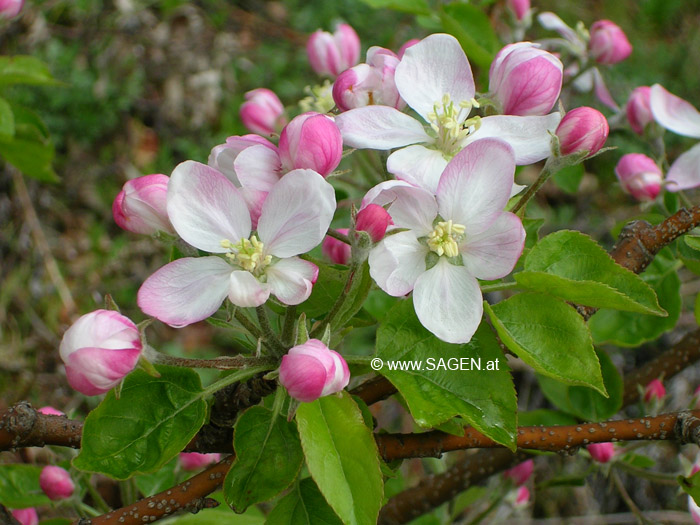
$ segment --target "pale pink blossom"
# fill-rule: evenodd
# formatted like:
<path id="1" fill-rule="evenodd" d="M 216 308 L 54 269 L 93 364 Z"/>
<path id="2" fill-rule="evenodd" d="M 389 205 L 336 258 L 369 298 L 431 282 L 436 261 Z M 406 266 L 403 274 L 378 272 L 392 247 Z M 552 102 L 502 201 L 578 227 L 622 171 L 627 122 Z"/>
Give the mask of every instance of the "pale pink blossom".
<path id="1" fill-rule="evenodd" d="M 0 18 L 6 18 L 8 19 L 16 17 L 22 9 L 24 4 L 24 0 L 0 0 Z"/>
<path id="2" fill-rule="evenodd" d="M 65 364 L 67 379 L 72 388 L 86 395 L 96 395 L 106 392 L 118 384 L 136 365 L 143 349 L 138 328 L 130 319 L 113 310 L 96 310 L 81 317 L 65 332 L 59 348 L 60 357 Z"/>
<path id="3" fill-rule="evenodd" d="M 420 39 L 413 38 L 415 39 L 410 39 L 403 44 L 402 45 L 397 53 L 397 58 L 401 59 L 405 53 L 406 50 L 416 44 L 420 42 Z"/>
<path id="4" fill-rule="evenodd" d="M 660 400 L 664 398 L 666 394 L 666 390 L 662 382 L 658 379 L 654 379 L 647 384 L 645 388 L 643 397 L 645 402 L 648 402 Z"/>
<path id="5" fill-rule="evenodd" d="M 271 90 L 264 88 L 258 88 L 245 93 L 246 102 L 241 105 L 239 113 L 242 121 L 246 128 L 254 133 L 258 133 L 264 135 L 268 135 L 277 132 L 286 124 L 286 120 L 284 116 L 284 107 L 276 94 Z"/>
<path id="6" fill-rule="evenodd" d="M 641 86 L 634 89 L 629 98 L 626 105 L 626 115 L 631 128 L 637 134 L 642 135 L 646 126 L 654 120 L 650 104 L 651 88 L 647 86 Z"/>
<path id="7" fill-rule="evenodd" d="M 351 246 L 346 243 L 327 235 L 324 239 L 322 245 L 322 253 L 329 259 L 336 264 L 347 265 L 351 257 Z M 337 229 L 338 232 L 346 235 L 349 233 L 349 229 L 345 228 Z"/>
<path id="8" fill-rule="evenodd" d="M 347 24 L 338 24 L 333 34 L 320 30 L 313 33 L 307 42 L 307 55 L 311 66 L 317 74 L 335 77 L 340 73 L 358 62 L 360 53 L 360 40 L 353 28 Z"/>
<path id="9" fill-rule="evenodd" d="M 174 327 L 181 327 L 207 318 L 217 310 L 226 297 L 236 306 L 249 307 L 263 305 L 272 293 L 284 304 L 295 305 L 308 299 L 318 274 L 318 268 L 312 263 L 297 257 L 321 243 L 335 211 L 335 191 L 321 176 L 312 170 L 292 170 L 273 186 L 263 203 L 255 234 L 252 230 L 251 215 L 240 192 L 230 180 L 213 168 L 193 161 L 186 161 L 176 167 L 171 177 L 168 194 L 168 213 L 177 233 L 192 246 L 214 256 L 180 258 L 162 267 L 145 281 L 138 292 L 138 304 L 144 312 Z"/>
<path id="10" fill-rule="evenodd" d="M 645 155 L 636 153 L 631 153 L 623 156 L 619 161 L 615 169 L 615 173 L 624 191 L 640 201 L 653 201 L 657 196 L 661 190 L 663 179 L 663 173 L 654 160 Z"/>
<path id="11" fill-rule="evenodd" d="M 613 457 L 615 455 L 615 451 L 613 443 L 609 442 L 603 443 L 595 443 L 591 444 L 586 447 L 593 460 L 599 463 L 606 463 L 610 461 Z"/>
<path id="12" fill-rule="evenodd" d="M 373 203 L 382 206 L 388 205 L 395 227 L 404 230 L 387 236 L 372 249 L 369 256 L 370 274 L 381 289 L 392 296 L 401 297 L 413 291 L 413 303 L 420 322 L 437 337 L 451 343 L 464 343 L 469 341 L 481 321 L 483 310 L 481 291 L 477 279 L 494 280 L 505 276 L 511 272 L 523 250 L 525 234 L 521 221 L 516 215 L 503 211 L 510 196 L 515 168 L 515 158 L 512 148 L 504 142 L 496 139 L 483 139 L 471 143 L 450 161 L 438 181 L 436 194 L 402 181 L 387 181 L 370 190 L 363 200 L 363 206 Z"/>
<path id="13" fill-rule="evenodd" d="M 566 113 L 556 130 L 556 134 L 560 142 L 560 150 L 563 155 L 585 152 L 592 156 L 601 149 L 607 139 L 609 128 L 608 122 L 604 115 L 597 110 L 589 107 L 578 107 Z"/>
<path id="14" fill-rule="evenodd" d="M 441 175 L 449 160 L 470 143 L 481 138 L 496 137 L 508 143 L 514 151 L 517 164 L 528 164 L 544 159 L 550 155 L 550 135 L 560 120 L 559 112 L 544 116 L 523 116 L 497 115 L 485 117 L 468 117 L 475 104 L 475 85 L 470 65 L 459 43 L 452 35 L 435 34 L 408 48 L 396 69 L 395 82 L 400 95 L 424 122 L 388 106 L 366 106 L 342 113 L 335 118 L 345 144 L 352 147 L 385 150 L 397 148 L 388 158 L 386 169 L 396 177 L 435 192 Z"/>
<path id="15" fill-rule="evenodd" d="M 70 498 L 75 490 L 75 486 L 68 472 L 63 468 L 56 466 L 45 466 L 42 470 L 39 479 L 39 485 L 44 492 L 50 499 L 55 501 Z"/>
<path id="16" fill-rule="evenodd" d="M 342 159 L 343 143 L 340 131 L 331 117 L 313 112 L 308 112 L 294 118 L 281 132 L 278 148 L 281 162 L 284 170 L 289 171 L 296 169 L 311 169 L 325 177 L 335 169 Z"/>
<path id="17" fill-rule="evenodd" d="M 589 53 L 596 62 L 609 65 L 619 63 L 628 57 L 632 51 L 632 46 L 621 28 L 610 20 L 598 20 L 590 27 L 590 39 L 588 45 Z"/>
<path id="18" fill-rule="evenodd" d="M 191 452 L 187 453 L 179 453 L 179 460 L 181 465 L 184 470 L 191 471 L 198 470 L 213 463 L 217 463 L 221 458 L 221 454 L 217 453 L 204 454 L 195 452 Z"/>
<path id="19" fill-rule="evenodd" d="M 283 356 L 279 372 L 279 380 L 293 398 L 303 402 L 311 402 L 321 397 L 341 391 L 349 382 L 350 374 L 347 364 L 340 354 L 330 349 L 323 343 L 316 339 L 311 339 L 290 349 L 287 354 Z"/>
<path id="20" fill-rule="evenodd" d="M 58 410 L 53 407 L 49 406 L 38 408 L 37 411 L 38 412 L 45 415 L 60 416 L 64 416 L 65 414 L 59 410 Z"/>
<path id="21" fill-rule="evenodd" d="M 516 486 L 524 485 L 530 478 L 534 470 L 534 461 L 530 459 L 520 463 L 517 465 L 505 471 L 503 475 L 505 479 L 511 479 Z"/>
<path id="22" fill-rule="evenodd" d="M 151 235 L 160 231 L 174 234 L 174 230 L 167 216 L 166 204 L 167 190 L 169 178 L 162 174 L 152 174 L 130 180 L 125 183 L 122 190 L 118 193 L 113 203 L 112 210 L 114 219 L 118 226 L 125 230 L 135 233 Z"/>
<path id="23" fill-rule="evenodd" d="M 383 207 L 375 204 L 369 204 L 358 211 L 356 219 L 355 230 L 367 232 L 374 243 L 379 242 L 384 236 L 388 227 L 394 223 L 391 216 Z"/>
<path id="24" fill-rule="evenodd" d="M 11 515 L 22 525 L 38 525 L 39 523 L 38 515 L 35 508 L 26 508 L 24 509 L 20 509 L 12 510 Z"/>
<path id="25" fill-rule="evenodd" d="M 700 525 L 700 508 L 695 502 L 692 496 L 688 495 L 688 509 L 691 516 L 696 525 Z"/>

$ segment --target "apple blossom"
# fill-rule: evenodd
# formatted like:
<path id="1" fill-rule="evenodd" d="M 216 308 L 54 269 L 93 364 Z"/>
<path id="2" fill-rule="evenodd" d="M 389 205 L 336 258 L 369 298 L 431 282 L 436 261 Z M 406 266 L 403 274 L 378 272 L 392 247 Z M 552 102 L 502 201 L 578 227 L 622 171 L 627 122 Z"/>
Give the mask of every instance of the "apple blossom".
<path id="1" fill-rule="evenodd" d="M 590 27 L 590 39 L 588 45 L 589 52 L 595 61 L 602 64 L 615 64 L 622 61 L 628 57 L 632 51 L 632 47 L 623 30 L 616 24 L 608 20 L 598 20 Z"/>
<path id="2" fill-rule="evenodd" d="M 284 116 L 284 107 L 276 94 L 271 90 L 264 88 L 258 88 L 245 93 L 246 102 L 243 103 L 240 108 L 240 116 L 244 126 L 254 133 L 265 134 L 273 134 L 286 124 Z"/>
<path id="3" fill-rule="evenodd" d="M 499 51 L 491 65 L 489 72 L 489 97 L 498 104 L 499 113 L 511 115 L 544 115 L 551 110 L 559 97 L 562 85 L 563 65 L 559 59 L 536 44 L 521 42 L 507 45 Z"/>
<path id="4" fill-rule="evenodd" d="M 118 226 L 127 231 L 140 234 L 154 234 L 160 231 L 174 234 L 174 230 L 167 216 L 166 203 L 167 190 L 169 178 L 162 174 L 152 174 L 130 180 L 125 183 L 122 190 L 117 195 L 113 203 L 112 210 L 114 219 Z"/>
<path id="5" fill-rule="evenodd" d="M 322 253 L 334 263 L 345 265 L 350 261 L 351 253 L 351 246 L 339 240 L 327 235 L 324 239 L 322 245 Z M 349 229 L 345 228 L 336 230 L 339 232 L 346 235 L 349 233 Z"/>
<path id="6" fill-rule="evenodd" d="M 530 11 L 530 0 L 507 0 L 506 4 L 508 8 L 513 14 L 517 21 L 522 21 L 527 16 Z"/>
<path id="7" fill-rule="evenodd" d="M 24 4 L 24 0 L 0 0 L 0 18 L 4 18 L 8 19 L 16 17 L 22 9 Z"/>
<path id="8" fill-rule="evenodd" d="M 313 112 L 308 112 L 294 118 L 281 132 L 278 149 L 283 168 L 289 171 L 295 169 L 311 169 L 325 177 L 335 169 L 342 159 L 343 145 L 341 134 L 333 119 L 329 116 Z"/>
<path id="9" fill-rule="evenodd" d="M 406 50 L 416 44 L 420 42 L 420 39 L 417 39 L 413 38 L 415 39 L 410 39 L 403 44 L 402 45 L 397 53 L 397 56 L 400 60 L 402 58 Z"/>
<path id="10" fill-rule="evenodd" d="M 497 137 L 509 143 L 514 152 L 517 164 L 529 164 L 548 157 L 550 153 L 550 136 L 547 130 L 553 130 L 561 119 L 558 113 L 542 116 L 519 116 L 499 115 L 484 117 L 469 117 L 472 108 L 477 106 L 475 99 L 475 86 L 469 62 L 457 40 L 448 34 L 435 34 L 408 48 L 396 69 L 395 82 L 400 95 L 406 102 L 427 124 L 388 106 L 369 106 L 353 109 L 336 116 L 336 123 L 340 129 L 345 144 L 355 148 L 366 148 L 384 150 L 400 148 L 389 156 L 386 169 L 398 178 L 435 192 L 441 174 L 449 161 L 467 145 L 480 138 Z"/>
<path id="11" fill-rule="evenodd" d="M 39 478 L 39 483 L 41 488 L 48 497 L 52 500 L 60 500 L 70 498 L 75 490 L 75 486 L 68 472 L 61 467 L 48 465 L 43 468 Z"/>
<path id="12" fill-rule="evenodd" d="M 578 107 L 566 113 L 556 130 L 556 134 L 560 142 L 560 150 L 563 155 L 585 152 L 592 155 L 599 151 L 607 139 L 609 128 L 607 120 L 603 114 L 591 107 Z"/>
<path id="13" fill-rule="evenodd" d="M 367 232 L 374 243 L 379 242 L 384 236 L 388 227 L 393 224 L 391 216 L 383 207 L 375 204 L 369 204 L 360 210 L 357 214 L 355 226 L 355 230 Z"/>
<path id="14" fill-rule="evenodd" d="M 666 390 L 662 382 L 658 379 L 654 379 L 647 384 L 644 391 L 644 402 L 650 402 L 656 400 L 660 400 L 664 398 L 666 394 Z"/>
<path id="15" fill-rule="evenodd" d="M 618 163 L 615 169 L 615 173 L 619 180 L 623 190 L 631 195 L 639 201 L 653 201 L 659 193 L 661 189 L 663 178 L 663 173 L 654 160 L 645 155 L 636 153 L 631 153 L 623 156 Z"/>
<path id="16" fill-rule="evenodd" d="M 534 470 L 534 460 L 529 459 L 505 471 L 503 475 L 505 479 L 511 479 L 517 486 L 522 485 L 528 481 Z"/>
<path id="17" fill-rule="evenodd" d="M 177 259 L 158 270 L 145 281 L 138 292 L 138 304 L 144 312 L 174 327 L 181 327 L 205 319 L 215 312 L 227 296 L 234 305 L 245 307 L 259 306 L 265 303 L 272 292 L 283 304 L 296 305 L 308 299 L 318 274 L 318 267 L 296 256 L 312 249 L 322 241 L 335 211 L 335 194 L 333 188 L 317 173 L 311 170 L 295 170 L 287 174 L 274 185 L 263 203 L 256 231 L 251 231 L 251 215 L 239 191 L 230 180 L 213 168 L 193 161 L 186 161 L 177 166 L 172 174 L 168 194 L 168 213 L 177 233 L 195 248 L 216 255 L 203 257 Z"/>
<path id="18" fill-rule="evenodd" d="M 12 516 L 22 525 L 38 525 L 39 523 L 38 515 L 35 508 L 25 508 L 23 509 L 17 509 L 11 511 Z"/>
<path id="19" fill-rule="evenodd" d="M 65 362 L 67 379 L 72 388 L 86 395 L 96 395 L 106 392 L 118 384 L 136 365 L 143 349 L 138 328 L 130 319 L 113 310 L 97 310 L 80 317 L 65 333 L 59 347 L 60 358 Z"/>
<path id="20" fill-rule="evenodd" d="M 188 453 L 179 453 L 179 460 L 181 465 L 184 470 L 191 471 L 198 470 L 210 464 L 218 462 L 221 458 L 221 454 L 215 453 L 204 454 L 195 452 Z"/>
<path id="21" fill-rule="evenodd" d="M 626 107 L 626 115 L 631 128 L 637 134 L 642 135 L 646 126 L 654 120 L 651 110 L 650 102 L 651 88 L 647 86 L 641 86 L 634 89 L 627 102 Z"/>
<path id="22" fill-rule="evenodd" d="M 681 135 L 700 139 L 700 112 L 688 102 L 670 93 L 659 84 L 651 86 L 650 103 L 651 111 L 656 122 L 663 127 L 673 132 Z M 681 154 L 672 164 L 667 173 L 667 189 L 672 192 L 693 188 L 700 186 L 700 142 L 689 150 Z"/>
<path id="23" fill-rule="evenodd" d="M 369 256 L 370 274 L 381 289 L 393 296 L 400 297 L 412 291 L 415 311 L 421 323 L 439 338 L 451 343 L 464 343 L 469 341 L 481 321 L 483 311 L 482 296 L 477 279 L 491 280 L 503 277 L 512 271 L 523 250 L 525 234 L 521 221 L 516 215 L 503 211 L 511 192 L 515 167 L 515 156 L 509 144 L 496 139 L 481 139 L 470 144 L 450 161 L 438 181 L 436 194 L 402 181 L 387 181 L 370 190 L 363 200 L 363 206 L 373 203 L 382 206 L 390 204 L 389 211 L 396 227 L 404 231 L 387 236 L 372 249 Z"/>
<path id="24" fill-rule="evenodd" d="M 610 442 L 606 442 L 604 443 L 595 443 L 591 444 L 586 447 L 593 460 L 599 463 L 606 463 L 610 461 L 615 454 L 614 444 Z"/>
<path id="25" fill-rule="evenodd" d="M 327 395 L 341 391 L 349 382 L 350 374 L 347 364 L 340 354 L 330 349 L 318 339 L 310 339 L 304 343 L 293 347 L 283 356 L 279 371 L 279 380 L 293 398 L 303 402 L 310 402 Z"/>
<path id="26" fill-rule="evenodd" d="M 312 67 L 317 74 L 334 77 L 346 69 L 356 64 L 360 54 L 360 41 L 358 35 L 349 24 L 338 24 L 335 31 L 332 35 L 324 31 L 318 30 L 310 36 L 306 46 L 308 58 Z"/>

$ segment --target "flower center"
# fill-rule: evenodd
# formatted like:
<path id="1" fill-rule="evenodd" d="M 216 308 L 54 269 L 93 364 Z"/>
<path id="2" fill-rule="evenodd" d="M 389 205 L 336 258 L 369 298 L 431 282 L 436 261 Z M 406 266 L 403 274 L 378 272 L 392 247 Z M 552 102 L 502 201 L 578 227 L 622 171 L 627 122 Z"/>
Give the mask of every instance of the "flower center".
<path id="1" fill-rule="evenodd" d="M 231 250 L 231 253 L 227 253 L 226 257 L 243 269 L 248 271 L 257 277 L 263 273 L 265 267 L 271 263 L 272 259 L 272 255 L 264 255 L 264 243 L 260 242 L 256 235 L 252 235 L 249 239 L 242 239 L 237 243 L 233 243 L 227 239 L 221 240 L 221 247 Z"/>
<path id="2" fill-rule="evenodd" d="M 459 256 L 459 247 L 458 242 L 464 238 L 465 234 L 465 226 L 460 224 L 453 223 L 453 220 L 444 221 L 438 222 L 434 230 L 428 235 L 427 244 L 431 251 L 435 252 L 439 256 L 445 255 L 449 258 Z"/>
<path id="3" fill-rule="evenodd" d="M 479 103 L 473 98 L 469 101 L 462 101 L 455 105 L 448 94 L 444 94 L 441 102 L 436 102 L 433 106 L 433 111 L 427 115 L 431 127 L 437 135 L 437 147 L 445 154 L 450 157 L 454 156 L 461 148 L 461 142 L 468 136 L 479 128 L 482 120 L 479 116 L 467 118 L 472 108 L 479 108 Z"/>

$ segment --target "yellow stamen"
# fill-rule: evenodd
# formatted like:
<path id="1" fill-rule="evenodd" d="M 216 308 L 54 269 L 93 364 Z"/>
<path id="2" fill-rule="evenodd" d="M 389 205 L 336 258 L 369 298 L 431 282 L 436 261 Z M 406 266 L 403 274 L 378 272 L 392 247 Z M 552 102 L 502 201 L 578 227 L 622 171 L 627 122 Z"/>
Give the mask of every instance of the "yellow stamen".
<path id="1" fill-rule="evenodd" d="M 427 244 L 431 251 L 435 252 L 439 256 L 444 255 L 449 258 L 459 256 L 459 246 L 458 242 L 464 238 L 465 230 L 465 226 L 455 223 L 451 220 L 438 222 L 434 230 L 428 235 Z"/>
<path id="2" fill-rule="evenodd" d="M 231 253 L 227 253 L 226 257 L 241 268 L 250 272 L 257 276 L 263 273 L 265 267 L 271 263 L 272 259 L 272 255 L 264 255 L 264 243 L 260 242 L 256 235 L 252 235 L 249 239 L 242 239 L 237 243 L 233 243 L 227 239 L 221 240 L 221 247 L 231 250 Z"/>

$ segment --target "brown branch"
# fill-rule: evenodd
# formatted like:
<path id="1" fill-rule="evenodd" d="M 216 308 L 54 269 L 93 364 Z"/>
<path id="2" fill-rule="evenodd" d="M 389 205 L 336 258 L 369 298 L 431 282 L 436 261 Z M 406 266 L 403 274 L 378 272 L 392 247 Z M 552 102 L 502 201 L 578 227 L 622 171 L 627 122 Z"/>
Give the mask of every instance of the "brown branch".
<path id="1" fill-rule="evenodd" d="M 62 416 L 45 415 L 37 412 L 28 402 L 24 401 L 16 404 L 0 414 L 0 451 L 22 447 L 52 445 L 71 447 L 76 448 L 80 446 L 80 440 L 82 429 L 82 422 L 71 420 Z"/>

